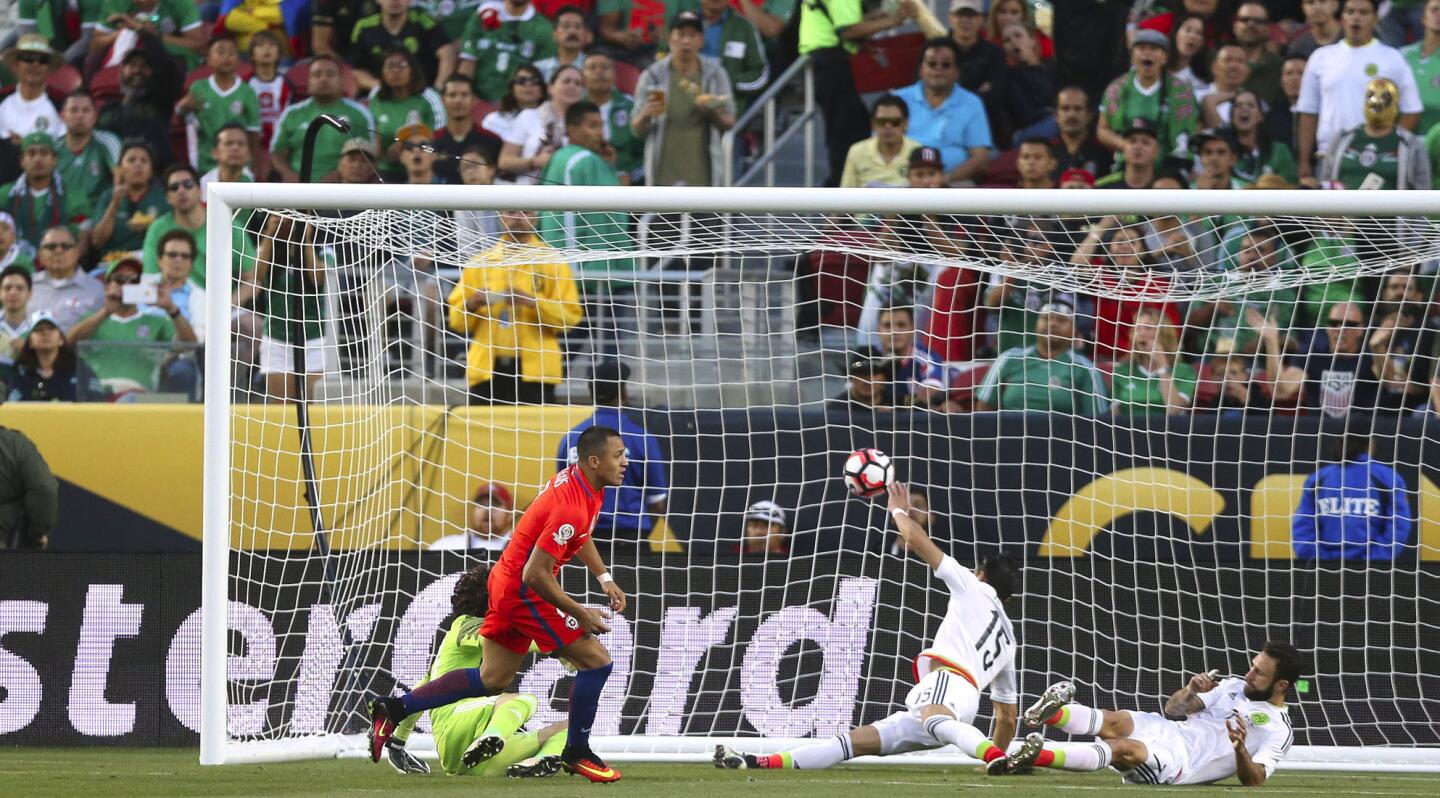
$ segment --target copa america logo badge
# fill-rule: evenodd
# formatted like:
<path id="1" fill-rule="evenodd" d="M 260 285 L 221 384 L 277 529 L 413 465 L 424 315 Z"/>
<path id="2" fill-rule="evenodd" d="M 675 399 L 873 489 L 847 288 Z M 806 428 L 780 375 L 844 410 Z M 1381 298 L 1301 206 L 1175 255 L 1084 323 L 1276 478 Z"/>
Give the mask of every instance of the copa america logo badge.
<path id="1" fill-rule="evenodd" d="M 568 628 L 573 630 L 578 628 L 579 624 L 577 619 L 571 616 L 567 616 L 565 620 L 565 624 Z"/>
<path id="2" fill-rule="evenodd" d="M 566 544 L 575 534 L 575 529 L 573 525 L 568 524 L 564 524 L 554 533 L 553 537 L 556 543 L 562 545 Z"/>

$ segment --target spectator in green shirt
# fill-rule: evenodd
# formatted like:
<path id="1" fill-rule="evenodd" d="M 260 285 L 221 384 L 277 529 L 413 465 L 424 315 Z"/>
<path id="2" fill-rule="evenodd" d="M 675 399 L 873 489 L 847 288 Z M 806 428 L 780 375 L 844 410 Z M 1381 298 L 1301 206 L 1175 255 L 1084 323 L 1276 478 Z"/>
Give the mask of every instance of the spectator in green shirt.
<path id="1" fill-rule="evenodd" d="M 1255 91 L 1243 90 L 1234 97 L 1231 104 L 1230 123 L 1239 152 L 1233 171 L 1235 177 L 1246 183 L 1253 183 L 1264 175 L 1271 174 L 1280 176 L 1293 185 L 1297 179 L 1297 169 L 1293 153 L 1288 143 L 1272 138 L 1265 125 L 1263 105 Z"/>
<path id="2" fill-rule="evenodd" d="M 382 83 L 370 94 L 370 111 L 375 121 L 375 131 L 381 143 L 380 172 L 388 179 L 403 180 L 404 169 L 397 161 L 404 144 L 400 139 L 421 133 L 428 140 L 435 131 L 445 127 L 447 119 L 442 100 L 437 92 L 425 85 L 422 72 L 415 56 L 406 50 L 397 48 L 385 56 L 382 72 Z"/>
<path id="3" fill-rule="evenodd" d="M 1131 54 L 1132 69 L 1113 80 L 1104 92 L 1096 134 L 1100 143 L 1113 151 L 1122 150 L 1124 135 L 1135 119 L 1148 119 L 1155 123 L 1159 145 L 1156 162 L 1168 156 L 1187 157 L 1190 135 L 1195 131 L 1199 116 L 1199 110 L 1189 83 L 1164 71 L 1170 42 L 1161 32 L 1142 29 L 1137 31 L 1132 41 Z"/>
<path id="4" fill-rule="evenodd" d="M 196 339 L 193 328 L 166 294 L 154 305 L 141 306 L 126 301 L 125 286 L 140 284 L 143 265 L 132 257 L 113 262 L 107 270 L 104 284 L 105 300 L 101 308 L 75 325 L 67 334 L 71 342 L 94 340 L 98 346 L 81 351 L 95 375 L 110 393 L 151 392 L 160 387 L 159 370 L 162 354 L 156 348 L 143 345 L 175 341 L 194 343 Z"/>
<path id="5" fill-rule="evenodd" d="M 61 138 L 58 156 L 58 168 L 62 185 L 68 190 L 86 198 L 90 206 L 86 216 L 92 219 L 98 216 L 103 207 L 94 204 L 112 183 L 112 171 L 120 159 L 121 139 L 109 132 L 96 129 L 97 109 L 93 99 L 82 90 L 77 90 L 66 97 L 62 104 L 60 114 L 65 123 L 65 135 Z"/>
<path id="6" fill-rule="evenodd" d="M 1400 48 L 1415 77 L 1423 109 L 1415 131 L 1423 135 L 1440 122 L 1440 58 L 1436 55 L 1440 47 L 1440 0 L 1429 0 L 1424 4 L 1422 19 L 1424 30 L 1423 39 Z"/>
<path id="7" fill-rule="evenodd" d="M 239 59 L 239 52 L 233 39 L 222 37 L 211 40 L 207 48 L 207 65 L 212 70 L 209 76 L 191 84 L 187 94 L 176 106 L 177 113 L 187 113 L 195 131 L 190 160 L 202 174 L 216 166 L 212 153 L 219 129 L 229 124 L 240 123 L 249 134 L 251 149 L 258 147 L 261 127 L 259 101 L 254 89 L 236 75 Z"/>
<path id="8" fill-rule="evenodd" d="M 643 179 L 642 168 L 644 141 L 634 133 L 629 125 L 634 111 L 634 101 L 632 97 L 619 91 L 615 86 L 615 71 L 613 62 L 609 55 L 598 51 L 593 51 L 585 56 L 582 71 L 587 99 L 598 107 L 605 122 L 605 139 L 615 151 L 615 169 L 621 185 L 639 184 Z"/>
<path id="9" fill-rule="evenodd" d="M 976 395 L 978 410 L 996 410 L 1052 412 L 1092 417 L 1108 413 L 1109 407 L 1103 376 L 1090 360 L 1074 350 L 1074 307 L 1064 302 L 1053 302 L 1042 307 L 1037 321 L 1035 342 L 1031 345 L 1007 350 L 992 364 Z"/>
<path id="10" fill-rule="evenodd" d="M 135 252 L 142 249 L 148 227 L 168 210 L 165 192 L 154 176 L 154 159 L 147 144 L 133 139 L 124 145 L 110 186 L 100 195 L 97 205 L 101 210 L 88 234 L 91 249 L 100 254 L 101 261 L 114 254 Z"/>
<path id="11" fill-rule="evenodd" d="M 198 4 L 192 0 L 104 0 L 89 45 L 90 54 L 104 53 L 118 38 L 122 30 L 129 30 L 141 35 L 153 36 L 163 42 L 166 50 L 183 61 L 187 70 L 199 65 L 201 54 L 208 37 L 198 11 Z"/>
<path id="12" fill-rule="evenodd" d="M 350 138 L 359 137 L 370 141 L 373 148 L 375 125 L 374 117 L 364 105 L 343 95 L 342 71 L 338 58 L 330 55 L 317 55 L 311 60 L 308 88 L 311 96 L 307 99 L 287 106 L 277 122 L 274 136 L 271 142 L 271 164 L 285 182 L 299 182 L 304 139 L 310 123 L 324 113 L 347 119 L 350 123 L 350 130 L 347 134 L 324 125 L 317 135 L 313 155 L 312 180 L 319 182 L 336 170 L 340 162 L 342 149 Z"/>
<path id="13" fill-rule="evenodd" d="M 27 33 L 37 33 L 45 38 L 56 51 L 63 53 L 64 60 L 68 63 L 80 63 L 88 52 L 89 42 L 100 16 L 102 0 L 33 0 L 19 0 L 15 31 L 12 35 L 15 39 Z M 71 11 L 78 11 L 80 25 L 78 36 L 72 39 L 67 17 Z M 0 50 L 6 49 L 13 44 L 12 37 L 8 36 L 0 40 Z"/>
<path id="14" fill-rule="evenodd" d="M 534 64 L 545 80 L 549 81 L 557 69 L 563 66 L 572 66 L 578 69 L 582 67 L 586 49 L 590 47 L 593 37 L 588 25 L 585 12 L 577 6 L 565 5 L 556 12 L 553 32 L 554 52 L 550 57 L 535 60 Z"/>
<path id="15" fill-rule="evenodd" d="M 13 182 L 0 187 L 0 210 L 7 211 L 16 222 L 17 238 L 36 248 L 45 230 L 61 224 L 74 224 L 85 220 L 88 213 L 86 198 L 67 191 L 59 179 L 57 171 L 57 146 L 53 137 L 43 132 L 32 132 L 20 140 L 22 174 Z"/>
<path id="16" fill-rule="evenodd" d="M 361 91 L 369 91 L 383 84 L 382 68 L 387 55 L 395 49 L 404 49 L 417 58 L 422 85 L 432 85 L 438 89 L 456 67 L 456 46 L 436 21 L 423 11 L 411 7 L 411 0 L 379 0 L 379 13 L 359 20 L 351 32 L 352 44 L 348 58 L 355 70 L 353 75 Z"/>
<path id="17" fill-rule="evenodd" d="M 617 59 L 633 63 L 642 63 L 654 53 L 661 33 L 653 26 L 643 31 L 632 27 L 631 17 L 634 5 L 633 0 L 597 0 L 595 7 L 597 36 L 599 46 Z"/>
<path id="18" fill-rule="evenodd" d="M 572 186 L 618 186 L 613 163 L 614 151 L 604 140 L 604 120 L 597 105 L 582 99 L 568 108 L 565 117 L 567 143 L 550 157 L 540 175 L 540 184 Z M 540 215 L 538 233 L 548 244 L 559 249 L 623 250 L 631 246 L 628 215 L 618 213 L 598 212 L 580 213 L 547 211 Z M 629 272 L 633 267 L 633 261 L 622 259 L 587 261 L 578 265 L 582 276 L 604 280 L 614 276 L 616 272 Z"/>
<path id="19" fill-rule="evenodd" d="M 1115 364 L 1112 374 L 1113 413 L 1122 416 L 1156 414 L 1176 415 L 1188 411 L 1194 399 L 1197 377 L 1196 369 L 1179 356 L 1179 337 L 1174 325 L 1156 308 L 1142 308 L 1134 318 L 1129 351 Z"/>
<path id="20" fill-rule="evenodd" d="M 1257 325 L 1257 319 L 1262 319 L 1285 335 L 1290 328 L 1296 311 L 1297 291 L 1292 288 L 1255 290 L 1237 298 L 1213 302 L 1196 301 L 1191 303 L 1187 324 L 1200 338 L 1198 350 L 1208 356 L 1223 356 L 1235 353 L 1247 355 L 1255 354 L 1261 342 L 1262 324 Z M 1239 247 L 1234 260 L 1236 273 L 1251 283 L 1262 283 L 1271 276 L 1278 276 L 1287 257 L 1277 229 L 1268 225 L 1259 225 L 1245 232 L 1239 239 Z"/>
<path id="21" fill-rule="evenodd" d="M 554 29 L 550 21 L 540 14 L 528 0 L 504 0 L 503 4 L 488 5 L 470 22 L 464 35 L 460 51 L 459 73 L 473 79 L 477 95 L 488 101 L 496 103 L 506 91 L 507 81 L 516 69 L 550 57 L 555 54 Z"/>
<path id="22" fill-rule="evenodd" d="M 1363 125 L 1344 132 L 1334 140 L 1318 174 L 1322 181 L 1337 182 L 1347 189 L 1367 189 L 1424 190 L 1432 187 L 1431 162 L 1420 137 L 1397 125 L 1399 110 L 1399 90 L 1395 83 L 1385 78 L 1377 78 L 1368 82 L 1365 93 L 1365 121 Z"/>

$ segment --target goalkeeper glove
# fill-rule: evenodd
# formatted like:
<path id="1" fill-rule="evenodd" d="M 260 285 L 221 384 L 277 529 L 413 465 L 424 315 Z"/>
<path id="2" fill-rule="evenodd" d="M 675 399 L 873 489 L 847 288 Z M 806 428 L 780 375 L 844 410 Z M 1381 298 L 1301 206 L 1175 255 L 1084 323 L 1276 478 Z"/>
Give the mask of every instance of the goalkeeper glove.
<path id="1" fill-rule="evenodd" d="M 385 745 L 387 759 L 397 772 L 403 774 L 415 773 L 427 775 L 430 771 L 429 765 L 408 752 L 404 743 L 392 738 Z"/>

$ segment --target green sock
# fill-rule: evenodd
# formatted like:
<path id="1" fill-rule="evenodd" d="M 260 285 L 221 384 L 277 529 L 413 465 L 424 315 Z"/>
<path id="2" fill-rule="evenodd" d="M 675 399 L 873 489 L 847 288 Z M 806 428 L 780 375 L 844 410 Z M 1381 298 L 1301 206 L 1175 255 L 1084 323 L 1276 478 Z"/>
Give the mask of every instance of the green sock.
<path id="1" fill-rule="evenodd" d="M 510 700 L 496 707 L 488 724 L 482 734 L 484 736 L 494 735 L 503 738 L 509 738 L 525 723 L 534 712 L 535 706 L 531 701 L 527 701 L 528 696 L 522 696 Z"/>
<path id="2" fill-rule="evenodd" d="M 790 752 L 783 752 L 779 754 L 784 769 L 793 769 L 797 767 Z"/>
<path id="3" fill-rule="evenodd" d="M 984 762 L 988 762 L 992 759 L 998 758 L 1004 756 L 1004 751 L 1000 749 L 991 741 L 987 739 L 981 742 L 976 748 L 974 752 L 975 757 Z"/>
<path id="4" fill-rule="evenodd" d="M 499 754 L 471 770 L 472 775 L 485 776 L 503 776 L 510 765 L 535 755 L 539 748 L 538 735 L 532 732 L 516 734 L 506 739 L 505 745 Z"/>
<path id="5" fill-rule="evenodd" d="M 568 740 L 568 730 L 561 730 L 550 737 L 539 749 L 538 756 L 542 756 L 558 755 L 562 754 Z"/>

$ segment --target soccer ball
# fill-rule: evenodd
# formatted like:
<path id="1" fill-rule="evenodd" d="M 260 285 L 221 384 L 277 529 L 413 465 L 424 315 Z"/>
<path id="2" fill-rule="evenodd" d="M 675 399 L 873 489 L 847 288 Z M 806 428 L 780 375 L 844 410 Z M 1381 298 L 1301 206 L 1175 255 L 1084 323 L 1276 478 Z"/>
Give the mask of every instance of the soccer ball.
<path id="1" fill-rule="evenodd" d="M 858 497 L 869 498 L 883 493 L 894 480 L 894 466 L 890 457 L 880 450 L 872 448 L 862 448 L 852 453 L 847 459 L 844 466 L 844 478 L 851 493 Z"/>

